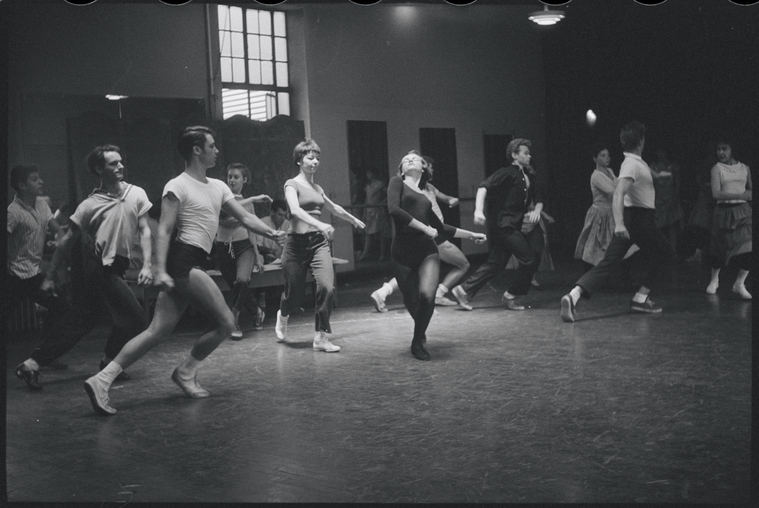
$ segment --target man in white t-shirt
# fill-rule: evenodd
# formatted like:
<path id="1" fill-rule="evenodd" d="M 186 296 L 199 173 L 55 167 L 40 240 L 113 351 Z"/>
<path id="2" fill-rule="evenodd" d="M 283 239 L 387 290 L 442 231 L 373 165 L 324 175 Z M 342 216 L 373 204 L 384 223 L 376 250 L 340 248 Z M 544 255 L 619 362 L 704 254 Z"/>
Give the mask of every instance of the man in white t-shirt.
<path id="1" fill-rule="evenodd" d="M 102 304 L 110 318 L 112 327 L 98 371 L 109 363 L 119 352 L 125 343 L 147 326 L 144 312 L 135 295 L 124 280 L 124 273 L 129 266 L 134 238 L 139 231 L 141 250 L 146 254 L 137 284 L 148 286 L 152 283 L 151 262 L 151 236 L 147 213 L 152 205 L 143 189 L 123 181 L 123 166 L 119 147 L 115 145 L 101 145 L 92 150 L 86 160 L 90 171 L 100 179 L 100 184 L 76 209 L 71 218 L 70 228 L 60 240 L 42 285 L 42 291 L 55 292 L 60 267 L 71 265 L 75 310 L 91 330 L 99 320 L 93 315 Z M 38 349 L 50 356 L 59 357 L 75 345 L 77 341 L 69 341 L 65 350 L 57 343 L 43 342 Z M 128 373 L 122 372 L 117 380 L 129 380 Z"/>
<path id="2" fill-rule="evenodd" d="M 646 128 L 641 122 L 633 121 L 621 128 L 620 140 L 624 150 L 625 158 L 621 166 L 618 180 L 613 196 L 612 209 L 615 222 L 614 236 L 601 262 L 581 277 L 571 291 L 561 299 L 561 319 L 567 322 L 575 322 L 575 308 L 581 296 L 588 298 L 604 284 L 611 273 L 618 270 L 620 264 L 630 246 L 635 244 L 639 247 L 642 270 L 641 286 L 633 297 L 629 307 L 632 312 L 660 313 L 663 309 L 648 298 L 651 286 L 660 276 L 671 268 L 675 255 L 666 238 L 655 225 L 655 194 L 651 170 L 641 157 L 645 141 Z"/>

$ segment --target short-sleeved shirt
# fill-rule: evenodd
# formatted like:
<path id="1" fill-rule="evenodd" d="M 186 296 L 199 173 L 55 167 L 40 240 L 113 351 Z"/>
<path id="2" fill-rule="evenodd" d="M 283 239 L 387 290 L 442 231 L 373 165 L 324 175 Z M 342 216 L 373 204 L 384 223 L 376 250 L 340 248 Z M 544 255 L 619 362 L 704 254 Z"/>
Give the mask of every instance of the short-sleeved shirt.
<path id="1" fill-rule="evenodd" d="M 95 238 L 95 254 L 99 256 L 104 266 L 111 266 L 117 255 L 131 260 L 133 246 L 139 218 L 153 206 L 142 188 L 129 184 L 123 184 L 120 195 L 113 195 L 102 189 L 95 189 L 77 208 L 70 219 L 83 231 Z"/>
<path id="2" fill-rule="evenodd" d="M 649 167 L 645 161 L 638 155 L 624 151 L 625 158 L 620 167 L 619 179 L 628 178 L 632 180 L 627 192 L 624 197 L 624 207 L 640 207 L 644 208 L 655 209 L 655 192 L 652 175 Z"/>
<path id="3" fill-rule="evenodd" d="M 218 227 L 218 223 L 222 205 L 228 201 L 236 199 L 226 183 L 218 179 L 210 178 L 204 183 L 183 172 L 165 185 L 162 195 L 164 198 L 170 193 L 174 194 L 179 201 L 179 208 L 176 222 L 177 234 L 176 241 L 202 248 L 205 252 L 210 253 Z"/>
<path id="4" fill-rule="evenodd" d="M 28 279 L 40 273 L 40 265 L 45 243 L 48 223 L 53 218 L 53 214 L 47 202 L 41 199 L 36 199 L 34 208 L 29 207 L 16 196 L 7 209 L 7 251 L 8 255 L 7 262 L 8 273 L 23 279 Z"/>
<path id="5" fill-rule="evenodd" d="M 321 210 L 324 205 L 324 191 L 318 184 L 308 185 L 304 184 L 293 178 L 286 181 L 284 185 L 285 189 L 289 186 L 294 188 L 297 192 L 299 207 L 317 219 L 321 216 Z M 300 220 L 293 216 L 292 221 L 293 230 L 298 230 L 297 225 Z M 310 224 L 307 231 L 315 231 L 318 229 Z"/>
<path id="6" fill-rule="evenodd" d="M 533 202 L 537 203 L 542 201 L 535 171 L 530 167 L 522 169 L 519 165 L 513 164 L 507 167 L 502 167 L 497 170 L 478 186 L 487 189 L 487 219 L 489 227 L 495 227 L 521 229 L 524 216 L 528 209 L 529 204 Z"/>

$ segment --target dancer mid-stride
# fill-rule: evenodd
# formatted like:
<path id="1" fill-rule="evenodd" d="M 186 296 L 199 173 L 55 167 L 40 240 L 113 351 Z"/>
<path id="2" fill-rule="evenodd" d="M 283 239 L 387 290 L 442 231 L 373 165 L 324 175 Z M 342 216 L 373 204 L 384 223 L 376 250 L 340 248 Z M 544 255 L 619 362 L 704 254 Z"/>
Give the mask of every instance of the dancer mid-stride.
<path id="1" fill-rule="evenodd" d="M 109 403 L 109 390 L 115 378 L 125 369 L 143 356 L 171 333 L 189 304 L 201 311 L 214 321 L 214 328 L 204 333 L 196 342 L 188 355 L 173 371 L 171 378 L 190 398 L 205 398 L 210 394 L 197 383 L 197 370 L 202 361 L 224 340 L 230 336 L 235 327 L 235 317 L 215 282 L 204 270 L 217 230 L 221 209 L 235 218 L 247 229 L 275 239 L 283 239 L 285 234 L 272 229 L 255 216 L 245 211 L 226 184 L 222 180 L 206 177 L 206 170 L 215 166 L 218 152 L 214 139 L 214 131 L 204 126 L 185 127 L 179 136 L 178 151 L 185 161 L 185 171 L 167 183 L 163 191 L 161 214 L 156 243 L 157 258 L 154 269 L 154 284 L 161 288 L 152 321 L 146 330 L 127 342 L 115 358 L 98 373 L 85 381 L 84 387 L 96 412 L 102 415 L 112 415 L 117 412 Z M 176 227 L 176 238 L 171 240 Z"/>
<path id="2" fill-rule="evenodd" d="M 414 320 L 414 330 L 411 347 L 412 356 L 420 360 L 430 360 L 430 355 L 425 348 L 427 328 L 434 312 L 436 291 L 438 287 L 440 258 L 434 239 L 440 234 L 450 238 L 467 238 L 479 243 L 486 241 L 486 235 L 443 224 L 433 212 L 431 202 L 422 191 L 429 176 L 426 162 L 415 150 L 402 158 L 399 168 L 400 175 L 392 177 L 388 186 L 388 210 L 394 222 L 396 233 L 392 243 L 391 252 L 394 273 L 403 296 L 405 306 Z"/>

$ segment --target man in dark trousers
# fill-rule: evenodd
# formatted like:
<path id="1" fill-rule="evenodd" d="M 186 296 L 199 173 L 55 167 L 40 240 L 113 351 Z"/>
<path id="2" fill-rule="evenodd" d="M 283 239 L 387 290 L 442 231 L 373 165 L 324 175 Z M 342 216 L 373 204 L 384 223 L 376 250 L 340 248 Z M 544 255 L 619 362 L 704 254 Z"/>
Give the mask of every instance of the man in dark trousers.
<path id="1" fill-rule="evenodd" d="M 461 309 L 472 310 L 469 301 L 487 282 L 502 273 L 513 254 L 520 263 L 502 299 L 509 310 L 524 310 L 525 306 L 517 303 L 516 298 L 527 294 L 533 276 L 538 269 L 544 244 L 543 232 L 538 226 L 526 234 L 522 233 L 522 223 L 538 223 L 543 206 L 535 172 L 531 166 L 530 140 L 517 138 L 508 143 L 507 150 L 513 160 L 510 166 L 499 169 L 480 184 L 476 195 L 474 224 L 488 226 L 489 258 L 464 283 L 451 290 Z M 528 212 L 528 206 L 534 202 L 536 207 Z M 486 201 L 488 206 L 487 219 L 484 213 Z"/>
<path id="2" fill-rule="evenodd" d="M 613 196 L 612 207 L 615 223 L 614 235 L 602 260 L 578 280 L 574 288 L 561 299 L 561 319 L 566 322 L 575 322 L 575 308 L 581 296 L 588 298 L 598 289 L 604 285 L 609 275 L 618 270 L 622 260 L 632 244 L 636 244 L 640 249 L 639 256 L 642 268 L 642 284 L 633 297 L 630 306 L 631 311 L 645 313 L 660 313 L 663 309 L 648 298 L 652 284 L 663 274 L 670 271 L 675 254 L 667 240 L 655 224 L 655 192 L 651 170 L 641 156 L 645 143 L 646 126 L 634 120 L 621 129 L 620 138 L 625 158 L 621 165 L 618 179 Z"/>

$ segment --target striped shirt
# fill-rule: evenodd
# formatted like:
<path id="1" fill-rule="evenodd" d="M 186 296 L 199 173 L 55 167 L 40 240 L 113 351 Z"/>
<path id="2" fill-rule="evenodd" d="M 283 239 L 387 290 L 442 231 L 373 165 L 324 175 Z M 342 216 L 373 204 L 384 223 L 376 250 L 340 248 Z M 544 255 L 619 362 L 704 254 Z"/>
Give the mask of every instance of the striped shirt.
<path id="1" fill-rule="evenodd" d="M 40 267 L 49 221 L 53 219 L 53 215 L 49 206 L 44 200 L 36 199 L 34 209 L 28 206 L 16 196 L 7 209 L 7 248 L 8 252 L 7 265 L 8 273 L 23 279 L 28 279 L 40 273 Z"/>

